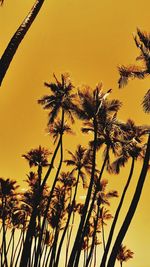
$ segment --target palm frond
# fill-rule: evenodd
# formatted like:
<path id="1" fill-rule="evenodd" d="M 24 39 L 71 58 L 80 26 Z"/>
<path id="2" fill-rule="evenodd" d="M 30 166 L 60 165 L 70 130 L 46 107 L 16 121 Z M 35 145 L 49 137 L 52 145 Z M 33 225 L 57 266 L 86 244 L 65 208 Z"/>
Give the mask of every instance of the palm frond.
<path id="1" fill-rule="evenodd" d="M 137 78 L 140 79 L 144 79 L 144 76 L 145 78 L 147 72 L 146 71 L 143 67 L 132 65 L 127 66 L 121 65 L 123 66 L 119 66 L 118 69 L 120 74 L 120 78 L 118 82 L 119 86 L 119 88 L 121 88 L 127 85 L 128 80 L 131 79 Z"/>
<path id="2" fill-rule="evenodd" d="M 145 47 L 149 49 L 150 47 L 150 34 L 145 31 L 141 31 L 138 27 L 137 29 L 137 33 L 140 40 L 144 45 Z"/>
<path id="3" fill-rule="evenodd" d="M 150 113 L 150 88 L 145 95 L 143 100 L 142 103 L 143 108 L 146 113 Z"/>

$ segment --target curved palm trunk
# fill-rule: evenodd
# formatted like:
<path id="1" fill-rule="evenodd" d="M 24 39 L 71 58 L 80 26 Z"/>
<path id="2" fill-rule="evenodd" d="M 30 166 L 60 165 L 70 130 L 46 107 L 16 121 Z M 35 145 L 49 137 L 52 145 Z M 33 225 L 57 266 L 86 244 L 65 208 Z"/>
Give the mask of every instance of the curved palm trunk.
<path id="1" fill-rule="evenodd" d="M 132 201 L 129 208 L 126 216 L 123 223 L 121 228 L 119 232 L 115 242 L 108 262 L 107 267 L 111 267 L 115 265 L 116 258 L 117 256 L 118 250 L 125 236 L 131 222 L 137 207 L 142 191 L 146 176 L 147 173 L 150 156 L 150 135 L 149 135 L 146 152 L 144 160 L 143 165 L 139 179 L 137 185 Z"/>
<path id="2" fill-rule="evenodd" d="M 41 253 L 41 248 L 42 240 L 45 224 L 48 211 L 49 207 L 52 197 L 55 187 L 61 168 L 63 160 L 63 142 L 62 138 L 63 136 L 63 132 L 60 136 L 60 146 L 59 144 L 60 148 L 60 160 L 57 172 L 56 171 L 56 175 L 52 186 L 48 200 L 48 201 L 44 215 L 44 216 L 43 220 L 40 234 L 39 239 L 36 255 L 35 263 L 34 266 L 37 267 L 38 265 L 38 260 Z M 64 111 L 62 111 L 62 126 L 61 126 L 63 129 L 64 119 Z M 42 185 L 43 187 L 43 183 L 45 186 L 44 182 L 45 184 L 46 182 L 44 178 Z"/>
<path id="3" fill-rule="evenodd" d="M 34 267 L 40 266 L 38 262 L 38 260 L 41 261 L 41 258 L 38 257 L 41 257 L 41 247 L 43 235 L 46 221 L 47 215 L 49 208 L 49 207 L 52 197 L 56 183 L 57 182 L 60 171 L 62 165 L 63 159 L 63 152 L 62 139 L 61 141 L 61 156 L 59 165 L 54 181 L 48 200 L 48 201 L 44 215 L 44 216 L 43 220 L 40 234 L 39 238 L 38 245 L 36 253 L 35 264 L 34 262 Z"/>
<path id="4" fill-rule="evenodd" d="M 71 215 L 73 211 L 75 203 L 75 201 L 77 193 L 78 186 L 80 174 L 80 172 L 78 172 L 78 174 L 76 186 L 73 199 L 72 203 L 68 216 L 67 222 L 61 238 L 60 243 L 58 249 L 57 255 L 56 256 L 56 260 L 55 267 L 58 267 L 60 255 L 64 239 L 67 232 L 67 231 L 71 217 Z"/>
<path id="5" fill-rule="evenodd" d="M 94 125 L 94 138 L 93 155 L 92 169 L 90 183 L 88 191 L 86 198 L 84 208 L 83 206 L 83 211 L 81 217 L 81 219 L 76 236 L 76 237 L 71 253 L 68 264 L 68 267 L 72 267 L 74 266 L 74 262 L 76 258 L 76 254 L 78 250 L 78 247 L 80 242 L 81 236 L 83 229 L 83 227 L 85 222 L 88 209 L 91 197 L 94 180 L 95 171 L 96 159 L 96 153 L 97 135 L 97 125 L 96 118 L 93 123 Z"/>
<path id="6" fill-rule="evenodd" d="M 32 212 L 28 228 L 26 235 L 25 241 L 24 243 L 23 250 L 21 258 L 20 267 L 25 267 L 27 266 L 27 262 L 30 256 L 31 247 L 32 239 L 33 238 L 36 224 L 37 211 L 37 207 L 40 201 L 40 197 L 42 193 L 44 186 L 50 174 L 53 167 L 53 164 L 57 154 L 59 148 L 61 143 L 61 138 L 58 142 L 57 146 L 53 155 L 50 166 L 46 174 L 40 189 L 39 195 L 36 200 L 34 204 L 33 212 Z"/>
<path id="7" fill-rule="evenodd" d="M 90 208 L 87 215 L 86 219 L 81 235 L 80 239 L 80 243 L 78 245 L 77 254 L 74 266 L 77 267 L 78 267 L 81 251 L 81 249 L 82 245 L 86 230 L 86 228 L 90 219 L 90 218 L 93 208 L 97 193 L 97 186 L 94 192 L 93 198 L 91 203 Z M 107 149 L 104 161 L 103 162 L 102 166 L 98 179 L 98 183 L 100 183 L 105 167 L 108 159 L 109 151 L 109 146 L 107 146 Z M 100 206 L 100 203 L 99 204 Z"/>
<path id="8" fill-rule="evenodd" d="M 34 21 L 40 10 L 44 2 L 44 0 L 36 0 L 35 4 L 33 6 L 27 16 L 22 23 L 13 36 L 10 41 L 2 56 L 0 60 L 0 86 L 1 84 L 9 66 L 16 52 L 18 47 L 25 36 L 30 27 Z"/>
<path id="9" fill-rule="evenodd" d="M 124 189 L 122 195 L 117 209 L 115 214 L 114 219 L 112 223 L 111 229 L 110 230 L 109 235 L 106 246 L 103 256 L 100 266 L 101 267 L 105 267 L 108 254 L 111 244 L 114 232 L 116 225 L 120 212 L 121 209 L 124 201 L 125 196 L 129 186 L 133 173 L 134 169 L 135 160 L 136 159 L 132 158 L 132 162 L 130 171 L 129 176 Z"/>
<path id="10" fill-rule="evenodd" d="M 29 259 L 30 257 L 32 240 L 35 232 L 36 223 L 37 211 L 37 207 L 40 202 L 41 196 L 45 185 L 53 167 L 56 156 L 60 146 L 61 146 L 62 140 L 62 135 L 61 135 L 55 150 L 53 156 L 48 170 L 44 178 L 39 191 L 39 194 L 38 194 L 36 199 L 35 200 L 34 207 L 31 216 L 25 240 L 21 257 L 20 266 L 21 267 L 26 267 Z M 63 127 L 64 119 L 64 110 L 62 113 L 62 125 Z M 54 184 L 56 184 L 56 181 L 55 181 L 52 188 L 53 190 L 54 188 Z M 52 190 L 51 191 L 51 197 L 52 195 Z"/>

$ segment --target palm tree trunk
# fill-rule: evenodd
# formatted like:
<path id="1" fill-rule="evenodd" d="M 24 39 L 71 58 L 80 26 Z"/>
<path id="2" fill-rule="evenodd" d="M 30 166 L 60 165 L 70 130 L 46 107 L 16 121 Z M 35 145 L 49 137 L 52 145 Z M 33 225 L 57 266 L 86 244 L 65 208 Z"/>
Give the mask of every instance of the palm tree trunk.
<path id="1" fill-rule="evenodd" d="M 13 238 L 14 233 L 14 229 L 13 227 L 12 231 L 9 242 L 8 244 L 6 253 L 8 254 L 9 249 Z"/>
<path id="2" fill-rule="evenodd" d="M 75 201 L 77 193 L 78 186 L 80 174 L 80 170 L 78 173 L 77 181 L 75 189 L 74 196 L 72 202 L 72 206 L 71 204 L 70 210 L 68 216 L 67 222 L 61 238 L 59 245 L 57 254 L 56 259 L 55 267 L 57 267 L 59 263 L 59 260 L 62 247 L 65 236 L 68 228 L 71 217 L 71 215 L 73 211 L 75 205 Z M 73 220 L 74 218 L 74 213 L 73 215 Z"/>
<path id="3" fill-rule="evenodd" d="M 80 244 L 81 235 L 86 218 L 87 213 L 91 197 L 94 180 L 95 171 L 96 159 L 96 154 L 97 136 L 97 123 L 95 118 L 93 122 L 94 126 L 94 140 L 93 151 L 92 168 L 90 183 L 86 198 L 82 213 L 80 222 L 76 236 L 76 237 L 71 253 L 68 264 L 68 267 L 73 267 L 73 264 L 76 257 L 76 254 L 78 250 L 79 242 Z"/>
<path id="4" fill-rule="evenodd" d="M 114 266 L 119 248 L 122 243 L 123 240 L 129 227 L 135 212 L 142 193 L 142 191 L 146 177 L 149 163 L 150 155 L 150 135 L 149 135 L 146 152 L 144 160 L 143 165 L 140 176 L 138 180 L 137 186 L 131 203 L 125 218 L 121 228 L 119 232 L 115 242 L 108 262 L 107 267 L 111 267 Z"/>
<path id="5" fill-rule="evenodd" d="M 4 199 L 2 195 L 2 222 L 3 230 L 2 245 L 2 257 L 4 253 L 4 266 L 8 267 L 7 255 L 6 242 L 6 229 L 5 225 L 6 227 L 5 222 L 6 224 L 5 219 L 5 213 L 6 201 L 5 197 Z"/>
<path id="6" fill-rule="evenodd" d="M 102 219 L 102 234 L 103 246 L 104 252 L 106 247 L 105 240 L 105 233 L 104 226 L 103 217 Z"/>
<path id="7" fill-rule="evenodd" d="M 20 266 L 21 267 L 26 267 L 27 265 L 28 260 L 30 256 L 31 250 L 32 239 L 34 235 L 36 223 L 37 211 L 37 207 L 40 202 L 40 201 L 44 187 L 54 165 L 54 161 L 56 157 L 59 147 L 62 146 L 62 135 L 60 135 L 60 138 L 57 145 L 52 158 L 49 168 L 44 178 L 40 188 L 39 192 L 35 201 L 29 224 L 28 227 L 22 253 L 21 257 Z M 55 180 L 52 187 L 49 198 L 49 202 L 50 202 L 55 185 L 57 180 L 55 178 Z M 64 118 L 64 111 L 62 111 L 62 126 L 63 128 Z M 43 230 L 44 230 L 43 226 L 42 229 Z M 44 224 L 45 226 L 45 221 Z M 40 245 L 41 247 L 41 244 Z"/>
<path id="8" fill-rule="evenodd" d="M 48 265 L 48 260 L 49 260 L 52 249 L 52 245 L 49 249 L 49 250 L 45 263 L 44 267 L 47 267 Z"/>
<path id="9" fill-rule="evenodd" d="M 23 242 L 23 236 L 24 234 L 22 230 L 20 236 L 17 246 L 16 245 L 16 249 L 14 255 L 14 259 L 13 260 L 15 261 L 15 267 L 17 267 L 18 262 L 21 251 L 23 244 L 22 240 Z M 15 259 L 15 258 L 19 244 L 20 242 L 20 245 L 16 259 L 16 262 Z"/>
<path id="10" fill-rule="evenodd" d="M 12 243 L 12 247 L 11 256 L 10 267 L 14 266 L 13 265 L 14 249 L 15 243 L 14 237 L 14 233 L 13 231 Z"/>
<path id="11" fill-rule="evenodd" d="M 86 262 L 86 266 L 84 267 L 88 267 L 92 256 L 93 254 L 94 247 L 95 243 L 95 240 L 97 228 L 99 216 L 100 210 L 100 206 L 98 206 L 97 209 L 96 219 L 94 223 L 94 230 L 92 238 L 92 242 L 89 255 L 88 258 Z"/>
<path id="12" fill-rule="evenodd" d="M 133 156 L 132 161 L 132 162 L 130 170 L 129 176 L 128 178 L 122 194 L 119 204 L 114 217 L 111 228 L 109 234 L 109 235 L 106 246 L 103 256 L 100 266 L 101 267 L 105 267 L 108 254 L 111 244 L 114 232 L 116 225 L 120 212 L 121 209 L 124 201 L 125 196 L 129 186 L 133 173 L 134 170 L 135 160 Z"/>
<path id="13" fill-rule="evenodd" d="M 0 60 L 0 86 L 6 73 L 13 58 L 16 52 L 18 47 L 25 36 L 30 27 L 37 16 L 44 2 L 44 0 L 36 0 L 35 4 L 33 6 L 27 16 L 22 23 L 13 36 L 10 41 L 2 56 Z"/>
<path id="14" fill-rule="evenodd" d="M 98 188 L 96 187 L 98 186 L 96 186 L 94 194 L 92 200 L 89 211 L 88 210 L 88 214 L 86 218 L 86 222 L 85 223 L 82 231 L 80 237 L 80 243 L 78 244 L 77 253 L 76 259 L 75 261 L 75 265 L 73 266 L 78 267 L 81 251 L 82 244 L 83 240 L 86 230 L 86 228 L 88 224 L 93 208 L 97 193 Z M 107 148 L 105 158 L 103 162 L 102 166 L 98 179 L 98 184 L 100 184 L 101 179 L 107 162 L 109 153 L 109 146 L 107 146 Z M 100 203 L 99 204 L 100 206 Z"/>
<path id="15" fill-rule="evenodd" d="M 54 181 L 48 200 L 48 201 L 45 212 L 44 211 L 44 216 L 42 224 L 41 231 L 39 236 L 39 240 L 36 254 L 36 258 L 34 266 L 37 267 L 38 265 L 38 260 L 41 254 L 41 249 L 42 239 L 44 231 L 45 224 L 46 220 L 49 207 L 52 197 L 53 193 L 58 177 L 58 175 L 59 175 L 63 160 L 63 150 L 62 139 L 62 135 L 61 137 L 61 147 L 60 145 L 61 152 L 61 156 L 59 165 Z"/>

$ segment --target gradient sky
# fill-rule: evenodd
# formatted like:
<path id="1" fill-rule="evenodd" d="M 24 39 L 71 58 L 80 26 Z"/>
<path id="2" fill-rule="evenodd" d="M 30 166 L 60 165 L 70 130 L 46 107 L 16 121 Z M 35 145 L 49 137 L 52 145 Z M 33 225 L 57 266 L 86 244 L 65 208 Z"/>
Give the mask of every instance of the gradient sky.
<path id="1" fill-rule="evenodd" d="M 47 115 L 37 103 L 37 99 L 49 92 L 43 85 L 44 81 L 51 81 L 53 72 L 58 75 L 66 71 L 70 73 L 76 86 L 83 84 L 88 84 L 94 87 L 97 82 L 102 81 L 105 89 L 113 88 L 112 98 L 118 98 L 123 102 L 123 106 L 119 114 L 120 119 L 125 120 L 130 117 L 138 124 L 142 124 L 149 123 L 149 116 L 144 114 L 140 105 L 143 96 L 149 87 L 149 78 L 142 81 L 137 80 L 131 81 L 125 89 L 119 90 L 117 84 L 118 77 L 117 66 L 120 64 L 128 64 L 135 63 L 135 57 L 139 54 L 133 40 L 132 33 L 135 32 L 137 27 L 150 32 L 149 14 L 150 6 L 150 1 L 128 0 L 124 1 L 114 0 L 56 0 L 58 1 L 46 0 L 38 16 L 24 40 L 19 48 L 0 89 L 0 168 L 2 177 L 10 177 L 16 179 L 21 185 L 29 170 L 27 163 L 22 159 L 21 155 L 30 149 L 36 147 L 40 144 L 51 148 L 52 142 L 46 134 L 45 129 L 47 121 Z M 128 267 L 150 267 L 149 251 L 150 237 L 150 219 L 149 206 L 150 196 L 149 194 L 150 182 L 147 178 L 144 188 L 142 196 L 136 213 L 124 242 L 129 248 L 135 252 L 134 259 L 125 264 Z M 28 0 L 6 0 L 6 2 L 0 10 L 0 53 L 2 54 L 9 40 L 27 13 L 34 1 Z M 117 187 L 120 191 L 123 186 L 129 170 L 125 169 L 120 176 L 115 176 L 110 182 L 113 188 Z M 129 203 L 141 168 L 141 163 L 139 163 L 132 182 L 132 187 L 127 197 L 127 203 Z M 78 142 L 78 136 L 73 139 L 68 137 L 65 141 L 66 147 L 74 149 Z M 84 136 L 81 141 L 86 142 Z M 78 124 L 75 129 L 79 131 Z"/>

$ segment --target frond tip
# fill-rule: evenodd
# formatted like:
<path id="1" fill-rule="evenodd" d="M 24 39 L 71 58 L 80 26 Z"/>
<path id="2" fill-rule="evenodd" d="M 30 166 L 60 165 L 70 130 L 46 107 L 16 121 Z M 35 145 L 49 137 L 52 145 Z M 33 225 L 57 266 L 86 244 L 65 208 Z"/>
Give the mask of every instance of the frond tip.
<path id="1" fill-rule="evenodd" d="M 146 70 L 145 72 L 144 68 L 138 66 L 132 65 L 127 66 L 121 65 L 123 66 L 119 66 L 118 68 L 120 76 L 118 83 L 119 84 L 119 88 L 121 88 L 127 85 L 128 80 L 131 79 L 137 78 L 139 79 L 143 79 L 145 77 L 146 73 Z"/>
<path id="2" fill-rule="evenodd" d="M 145 95 L 143 100 L 142 103 L 143 108 L 146 113 L 150 113 L 150 88 Z"/>

